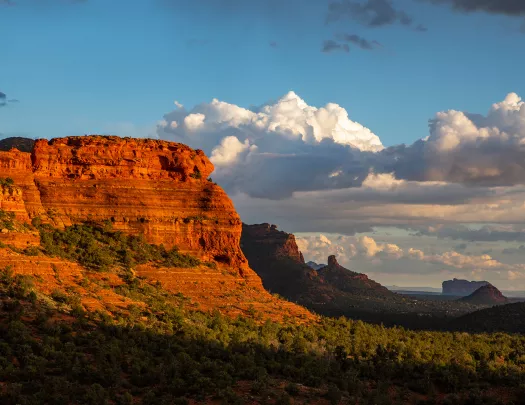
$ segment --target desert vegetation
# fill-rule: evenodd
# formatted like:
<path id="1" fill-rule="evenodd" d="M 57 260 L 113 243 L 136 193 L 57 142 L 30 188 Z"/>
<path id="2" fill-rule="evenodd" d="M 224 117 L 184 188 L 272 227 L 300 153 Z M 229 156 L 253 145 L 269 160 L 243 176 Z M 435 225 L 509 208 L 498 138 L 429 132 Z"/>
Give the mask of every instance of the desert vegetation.
<path id="1" fill-rule="evenodd" d="M 130 268 L 138 264 L 152 262 L 160 266 L 169 267 L 194 267 L 202 263 L 199 260 L 189 255 L 180 253 L 176 248 L 167 250 L 163 245 L 158 246 L 146 243 L 142 236 L 135 236 L 113 231 L 109 222 L 102 226 L 91 224 L 84 224 L 74 225 L 63 230 L 59 230 L 47 225 L 37 225 L 40 232 L 42 249 L 44 254 L 77 262 L 89 269 L 103 271 L 115 266 Z"/>
<path id="2" fill-rule="evenodd" d="M 72 294 L 57 293 L 45 296 L 35 291 L 31 277 L 15 276 L 8 267 L 0 270 L 0 402 L 5 405 L 50 403 L 59 404 L 164 404 L 198 402 L 213 398 L 224 403 L 243 403 L 251 398 L 263 403 L 299 403 L 320 399 L 326 403 L 398 404 L 492 404 L 513 403 L 523 391 L 525 359 L 525 337 L 520 335 L 419 332 L 368 324 L 343 318 L 322 318 L 319 323 L 304 325 L 257 320 L 249 317 L 229 318 L 216 312 L 206 313 L 187 309 L 185 296 L 171 294 L 128 273 L 121 275 L 123 283 L 113 289 L 116 293 L 133 298 L 136 303 L 121 311 L 87 313 Z"/>

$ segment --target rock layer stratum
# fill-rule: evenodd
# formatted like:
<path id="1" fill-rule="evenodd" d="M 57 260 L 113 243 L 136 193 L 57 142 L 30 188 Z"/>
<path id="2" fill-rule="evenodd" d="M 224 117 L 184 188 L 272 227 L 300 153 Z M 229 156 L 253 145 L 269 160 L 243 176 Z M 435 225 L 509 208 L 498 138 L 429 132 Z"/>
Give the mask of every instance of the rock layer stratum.
<path id="1" fill-rule="evenodd" d="M 16 214 L 21 220 L 39 218 L 58 227 L 62 227 L 89 220 L 98 221 L 111 221 L 115 229 L 134 234 L 144 234 L 149 242 L 169 247 L 178 246 L 181 250 L 207 259 L 234 265 L 242 265 L 245 260 L 238 246 L 242 225 L 230 199 L 221 188 L 208 179 L 214 167 L 202 151 L 192 149 L 184 145 L 160 140 L 89 136 L 36 141 L 32 153 L 21 152 L 15 149 L 7 152 L 0 151 L 0 178 L 12 177 L 23 196 L 23 207 L 17 207 Z"/>

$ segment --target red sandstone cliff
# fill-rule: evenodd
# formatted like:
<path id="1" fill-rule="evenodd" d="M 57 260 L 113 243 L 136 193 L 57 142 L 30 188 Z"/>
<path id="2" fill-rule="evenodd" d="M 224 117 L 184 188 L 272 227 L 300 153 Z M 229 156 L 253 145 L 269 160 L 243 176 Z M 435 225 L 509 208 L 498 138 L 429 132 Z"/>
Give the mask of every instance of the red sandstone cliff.
<path id="1" fill-rule="evenodd" d="M 402 297 L 390 291 L 364 274 L 357 273 L 340 266 L 334 256 L 328 257 L 328 265 L 315 270 L 305 264 L 303 256 L 299 250 L 294 235 L 278 230 L 276 226 L 267 224 L 248 225 L 244 224 L 241 242 L 242 249 L 248 260 L 250 265 L 261 278 L 266 288 L 323 315 L 336 315 L 358 316 L 368 319 L 364 313 L 385 312 L 385 310 L 402 312 L 412 310 L 405 305 Z"/>
<path id="2" fill-rule="evenodd" d="M 17 216 L 22 219 L 42 214 L 43 208 L 40 199 L 40 194 L 35 184 L 31 160 L 31 154 L 26 152 L 21 152 L 16 149 L 8 151 L 0 151 L 0 178 L 13 178 L 16 187 L 22 190 L 23 200 L 23 208 L 18 207 L 16 211 Z"/>
<path id="3" fill-rule="evenodd" d="M 18 221 L 29 221 L 38 217 L 43 221 L 61 227 L 86 221 L 111 221 L 114 229 L 133 234 L 143 234 L 150 243 L 163 244 L 167 247 L 177 246 L 181 251 L 219 264 L 217 269 L 201 266 L 194 269 L 161 268 L 149 265 L 137 266 L 135 274 L 160 283 L 168 290 L 174 293 L 181 292 L 206 310 L 216 309 L 235 316 L 254 309 L 275 319 L 291 316 L 304 320 L 314 318 L 307 310 L 291 303 L 277 299 L 264 290 L 260 278 L 249 266 L 240 246 L 242 224 L 230 199 L 222 189 L 207 178 L 215 168 L 202 151 L 192 149 L 182 144 L 158 140 L 95 136 L 37 140 L 31 153 L 16 150 L 0 151 L 0 179 L 12 178 L 15 186 L 0 190 L 0 209 L 15 212 Z M 0 246 L 0 269 L 10 264 L 15 272 L 39 276 L 42 291 L 73 286 L 82 292 L 76 281 L 84 271 L 79 265 L 54 258 L 29 257 Z M 38 243 L 38 234 L 11 231 L 0 235 L 0 242 L 21 248 Z M 102 303 L 94 301 L 89 292 L 83 292 L 82 304 L 95 310 Z M 103 299 L 111 303 L 114 298 Z"/>
<path id="4" fill-rule="evenodd" d="M 230 199 L 220 187 L 207 180 L 214 168 L 202 151 L 192 149 L 184 145 L 160 140 L 89 136 L 36 141 L 32 154 L 17 151 L 0 152 L 0 178 L 12 177 L 23 196 L 23 207 L 18 203 L 17 214 L 21 219 L 38 217 L 59 227 L 88 220 L 100 221 L 109 220 L 116 229 L 132 233 L 143 233 L 151 243 L 162 243 L 168 247 L 177 246 L 182 250 L 209 260 L 215 260 L 229 265 L 245 267 L 246 262 L 238 247 L 242 225 Z"/>

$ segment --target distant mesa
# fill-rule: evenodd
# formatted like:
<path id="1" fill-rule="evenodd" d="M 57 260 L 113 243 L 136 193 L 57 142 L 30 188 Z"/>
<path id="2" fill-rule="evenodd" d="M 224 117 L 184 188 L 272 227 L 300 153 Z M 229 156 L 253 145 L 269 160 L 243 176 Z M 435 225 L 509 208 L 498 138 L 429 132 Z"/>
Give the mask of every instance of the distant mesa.
<path id="1" fill-rule="evenodd" d="M 311 261 L 309 261 L 305 264 L 307 265 L 311 268 L 315 270 L 318 270 L 324 267 L 326 267 L 326 264 L 319 264 L 315 262 Z"/>
<path id="2" fill-rule="evenodd" d="M 485 306 L 498 305 L 508 303 L 508 299 L 494 286 L 489 283 L 474 291 L 471 295 L 461 298 L 460 301 L 477 305 L 487 305 Z"/>
<path id="3" fill-rule="evenodd" d="M 462 296 L 467 296 L 473 293 L 481 287 L 490 284 L 486 281 L 472 281 L 457 279 L 454 278 L 453 280 L 444 281 L 442 284 L 442 288 L 443 294 L 448 295 Z"/>

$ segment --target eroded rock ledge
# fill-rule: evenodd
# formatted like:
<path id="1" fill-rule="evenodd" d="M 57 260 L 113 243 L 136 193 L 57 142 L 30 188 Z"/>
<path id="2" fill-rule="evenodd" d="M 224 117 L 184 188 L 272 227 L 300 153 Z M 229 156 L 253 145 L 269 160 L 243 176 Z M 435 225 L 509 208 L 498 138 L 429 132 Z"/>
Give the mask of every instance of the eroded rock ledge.
<path id="1" fill-rule="evenodd" d="M 182 144 L 159 140 L 124 138 L 112 136 L 81 136 L 36 141 L 32 153 L 22 152 L 15 149 L 5 152 L 0 150 L 0 178 L 12 178 L 22 195 L 3 203 L 14 206 L 19 220 L 31 220 L 37 217 L 59 228 L 88 220 L 112 222 L 115 229 L 134 234 L 143 233 L 149 242 L 167 246 L 178 246 L 181 250 L 209 260 L 213 260 L 237 267 L 247 267 L 245 258 L 239 248 L 242 225 L 230 199 L 221 188 L 208 179 L 214 168 L 212 164 L 202 151 L 192 149 Z"/>

